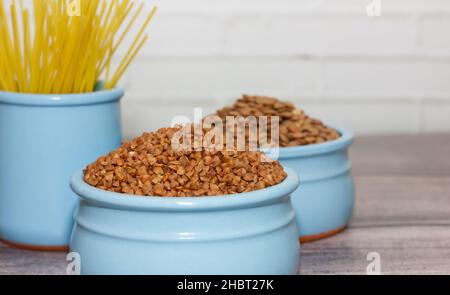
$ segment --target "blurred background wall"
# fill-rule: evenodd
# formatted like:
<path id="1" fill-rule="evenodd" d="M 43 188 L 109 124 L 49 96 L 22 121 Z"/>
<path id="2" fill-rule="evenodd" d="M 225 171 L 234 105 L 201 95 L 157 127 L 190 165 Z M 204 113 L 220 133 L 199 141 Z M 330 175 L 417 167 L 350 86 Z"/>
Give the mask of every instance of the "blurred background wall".
<path id="1" fill-rule="evenodd" d="M 230 102 L 244 93 L 269 95 L 292 101 L 312 115 L 322 119 L 327 123 L 341 125 L 354 130 L 359 134 L 388 133 L 409 133 L 450 131 L 450 0 L 216 0 L 160 0 L 147 2 L 159 5 L 159 10 L 151 25 L 150 40 L 125 78 L 124 85 L 128 91 L 123 103 L 124 132 L 129 137 L 145 131 L 168 125 L 174 115 L 193 115 L 193 107 L 203 106 L 208 113 Z M 372 5 L 369 14 L 377 14 L 377 3 L 381 4 L 381 16 L 367 16 L 367 6 Z"/>

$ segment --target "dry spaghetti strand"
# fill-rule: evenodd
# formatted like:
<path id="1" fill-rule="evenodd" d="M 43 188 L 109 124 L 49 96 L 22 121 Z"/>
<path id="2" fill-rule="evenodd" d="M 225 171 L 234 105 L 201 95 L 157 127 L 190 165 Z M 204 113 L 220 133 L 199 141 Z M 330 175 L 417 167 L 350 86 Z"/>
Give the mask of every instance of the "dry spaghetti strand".
<path id="1" fill-rule="evenodd" d="M 24 5 L 24 0 L 0 0 L 0 91 L 31 93 L 79 93 L 93 91 L 99 81 L 104 80 L 103 87 L 107 89 L 115 87 L 148 38 L 145 32 L 156 11 L 156 7 L 151 10 L 137 29 L 137 33 L 127 41 L 132 27 L 136 26 L 144 10 L 146 1 L 140 0 L 140 4 L 136 6 L 136 0 L 33 0 L 31 5 Z M 118 59 L 118 66 L 113 70 L 112 62 L 120 46 L 127 47 L 125 55 Z"/>

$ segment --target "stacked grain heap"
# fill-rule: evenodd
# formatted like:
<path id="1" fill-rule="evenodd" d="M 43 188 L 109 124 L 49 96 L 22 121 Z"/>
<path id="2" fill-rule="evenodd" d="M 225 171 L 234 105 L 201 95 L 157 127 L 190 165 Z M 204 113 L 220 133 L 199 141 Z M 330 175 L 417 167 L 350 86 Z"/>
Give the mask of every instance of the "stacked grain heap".
<path id="1" fill-rule="evenodd" d="M 264 96 L 256 96 L 244 95 L 231 106 L 218 110 L 216 114 L 224 121 L 228 115 L 235 117 L 240 116 L 244 117 L 253 116 L 265 116 L 270 117 L 275 116 L 279 116 L 279 145 L 283 147 L 298 146 L 321 143 L 334 140 L 340 137 L 339 133 L 334 129 L 326 126 L 319 120 L 310 117 L 302 110 L 297 108 L 291 103 L 281 101 L 275 98 Z M 271 134 L 269 124 L 269 135 Z"/>
<path id="2" fill-rule="evenodd" d="M 161 196 L 180 197 L 225 195 L 230 194 L 254 191 L 275 185 L 283 181 L 287 175 L 278 161 L 270 161 L 262 154 L 258 152 L 242 151 L 181 151 L 172 147 L 171 140 L 173 136 L 181 127 L 175 128 L 162 128 L 155 132 L 145 133 L 141 136 L 123 144 L 120 148 L 98 159 L 84 170 L 84 179 L 87 183 L 100 189 L 121 193 L 144 196 Z"/>

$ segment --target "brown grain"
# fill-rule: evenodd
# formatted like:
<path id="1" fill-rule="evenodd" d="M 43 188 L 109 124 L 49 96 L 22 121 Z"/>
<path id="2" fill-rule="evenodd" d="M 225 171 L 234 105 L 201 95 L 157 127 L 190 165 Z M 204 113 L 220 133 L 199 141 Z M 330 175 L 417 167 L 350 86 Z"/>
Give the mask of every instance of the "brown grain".
<path id="1" fill-rule="evenodd" d="M 336 129 L 328 127 L 319 120 L 311 118 L 305 114 L 303 110 L 296 108 L 292 103 L 284 102 L 272 97 L 243 95 L 243 97 L 239 99 L 231 106 L 218 110 L 216 114 L 223 120 L 228 116 L 241 116 L 245 117 L 252 116 L 266 116 L 270 118 L 272 116 L 279 116 L 279 145 L 282 147 L 297 146 L 321 143 L 338 139 L 340 136 Z M 270 136 L 270 124 L 267 129 Z"/>
<path id="2" fill-rule="evenodd" d="M 254 191 L 278 184 L 284 180 L 287 175 L 278 161 L 265 161 L 264 155 L 258 152 L 242 151 L 175 151 L 171 145 L 171 138 L 179 128 L 164 128 L 155 132 L 145 133 L 139 137 L 123 144 L 120 148 L 100 158 L 92 164 L 88 165 L 84 171 L 84 179 L 88 184 L 104 190 L 134 195 L 183 197 L 190 196 L 207 196 L 222 195 Z"/>

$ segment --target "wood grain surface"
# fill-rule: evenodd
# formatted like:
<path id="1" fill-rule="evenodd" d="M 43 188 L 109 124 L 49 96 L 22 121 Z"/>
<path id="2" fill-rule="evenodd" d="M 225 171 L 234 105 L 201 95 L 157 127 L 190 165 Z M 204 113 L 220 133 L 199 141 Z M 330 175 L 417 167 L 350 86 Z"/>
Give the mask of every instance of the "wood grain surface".
<path id="1" fill-rule="evenodd" d="M 381 258 L 381 274 L 450 274 L 450 134 L 435 134 L 433 135 L 398 135 L 358 137 L 350 155 L 353 163 L 356 188 L 356 203 L 353 219 L 348 229 L 337 236 L 311 243 L 302 244 L 300 274 L 366 274 L 368 252 L 378 252 Z M 39 252 L 16 250 L 0 244 L 0 274 L 64 274 L 67 263 L 64 253 Z"/>

